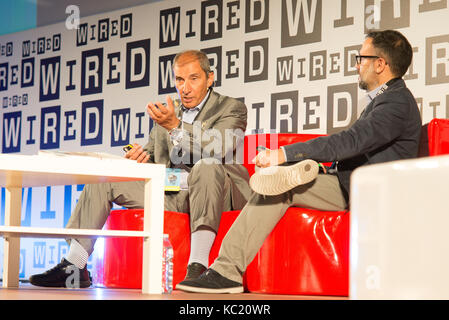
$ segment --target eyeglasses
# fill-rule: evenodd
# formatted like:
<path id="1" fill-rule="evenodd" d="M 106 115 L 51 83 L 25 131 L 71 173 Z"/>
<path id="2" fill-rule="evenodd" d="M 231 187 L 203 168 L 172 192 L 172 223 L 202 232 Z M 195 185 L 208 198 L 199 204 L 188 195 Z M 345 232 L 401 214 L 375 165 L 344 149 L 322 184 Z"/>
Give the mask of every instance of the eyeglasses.
<path id="1" fill-rule="evenodd" d="M 356 64 L 361 64 L 362 58 L 368 58 L 375 59 L 380 58 L 379 56 L 369 55 L 357 55 L 355 56 L 356 62 Z"/>

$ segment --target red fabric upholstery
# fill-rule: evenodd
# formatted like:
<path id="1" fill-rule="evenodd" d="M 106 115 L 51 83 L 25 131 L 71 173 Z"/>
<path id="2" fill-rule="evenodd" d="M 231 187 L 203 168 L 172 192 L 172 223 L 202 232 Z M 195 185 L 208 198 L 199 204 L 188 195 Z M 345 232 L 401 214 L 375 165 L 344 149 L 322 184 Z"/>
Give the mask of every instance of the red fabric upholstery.
<path id="1" fill-rule="evenodd" d="M 269 235 L 253 261 L 246 270 L 247 287 L 250 292 L 259 293 L 313 295 L 337 295 L 348 296 L 349 260 L 349 211 L 329 212 L 291 207 Z"/>
<path id="2" fill-rule="evenodd" d="M 104 255 L 102 266 L 94 271 L 97 277 L 101 279 L 100 284 L 106 287 L 123 288 L 141 288 L 142 282 L 142 260 L 143 240 L 140 238 L 105 238 Z M 174 286 L 183 280 L 185 276 L 190 253 L 190 236 L 189 215 L 185 213 L 166 211 L 164 213 L 164 233 L 169 235 L 169 239 L 173 247 L 174 252 L 173 265 L 173 282 Z M 112 210 L 104 229 L 113 230 L 143 230 L 143 209 L 126 209 L 124 210 Z M 211 264 L 217 256 L 223 239 L 230 227 L 241 211 L 229 211 L 223 212 L 216 238 L 210 252 L 209 263 Z"/>
<path id="3" fill-rule="evenodd" d="M 429 155 L 432 156 L 445 154 L 449 154 L 449 119 L 434 119 L 428 123 L 428 143 Z"/>
<path id="4" fill-rule="evenodd" d="M 227 232 L 236 219 L 240 213 L 240 212 L 241 211 L 237 210 L 235 211 L 231 211 L 223 212 L 222 215 L 220 222 L 219 228 L 213 245 L 210 252 L 209 259 L 209 265 L 213 263 L 216 258 L 217 258 L 222 241 Z"/>
<path id="5" fill-rule="evenodd" d="M 142 288 L 142 262 L 143 238 L 106 238 L 104 243 L 103 274 L 103 284 L 105 287 L 126 288 Z M 173 263 L 174 268 L 173 273 L 173 283 L 176 284 L 184 279 L 190 252 L 190 234 L 189 215 L 185 213 L 166 211 L 164 213 L 164 233 L 169 235 L 169 239 L 173 247 L 174 252 Z M 127 209 L 123 210 L 113 210 L 107 220 L 105 225 L 105 229 L 112 230 L 134 230 L 139 231 L 143 230 L 143 209 Z"/>

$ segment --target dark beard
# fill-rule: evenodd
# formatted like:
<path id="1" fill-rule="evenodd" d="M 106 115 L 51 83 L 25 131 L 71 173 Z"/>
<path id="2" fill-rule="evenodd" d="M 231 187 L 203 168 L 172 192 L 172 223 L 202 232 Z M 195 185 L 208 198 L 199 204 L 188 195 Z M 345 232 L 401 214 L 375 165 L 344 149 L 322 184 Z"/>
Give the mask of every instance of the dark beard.
<path id="1" fill-rule="evenodd" d="M 359 80 L 359 81 L 358 85 L 360 89 L 367 91 L 368 90 L 368 86 L 367 83 L 362 80 Z"/>

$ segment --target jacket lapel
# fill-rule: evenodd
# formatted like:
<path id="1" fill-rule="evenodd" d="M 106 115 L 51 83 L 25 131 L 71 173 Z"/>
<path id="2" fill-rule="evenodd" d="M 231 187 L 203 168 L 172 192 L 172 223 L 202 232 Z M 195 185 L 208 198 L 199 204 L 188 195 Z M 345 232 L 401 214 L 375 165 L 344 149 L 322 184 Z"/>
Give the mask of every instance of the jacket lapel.
<path id="1" fill-rule="evenodd" d="M 218 113 L 217 106 L 218 96 L 212 89 L 207 100 L 203 107 L 195 119 L 195 121 L 201 121 L 202 125 L 203 128 L 207 127 L 206 122 L 207 124 L 207 120 L 211 118 Z"/>

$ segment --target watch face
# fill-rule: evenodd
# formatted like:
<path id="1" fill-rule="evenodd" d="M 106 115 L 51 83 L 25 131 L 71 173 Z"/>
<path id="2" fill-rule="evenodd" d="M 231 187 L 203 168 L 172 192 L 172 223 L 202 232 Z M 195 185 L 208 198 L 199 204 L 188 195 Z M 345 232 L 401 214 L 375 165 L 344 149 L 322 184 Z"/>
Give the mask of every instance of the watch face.
<path id="1" fill-rule="evenodd" d="M 175 145 L 179 144 L 182 139 L 183 134 L 183 130 L 178 128 L 174 128 L 176 129 L 172 129 L 169 133 L 170 137 L 170 139 L 174 145 Z"/>
<path id="2" fill-rule="evenodd" d="M 182 134 L 182 130 L 178 128 L 175 128 L 173 129 L 168 133 L 172 136 L 177 136 L 181 134 Z"/>

